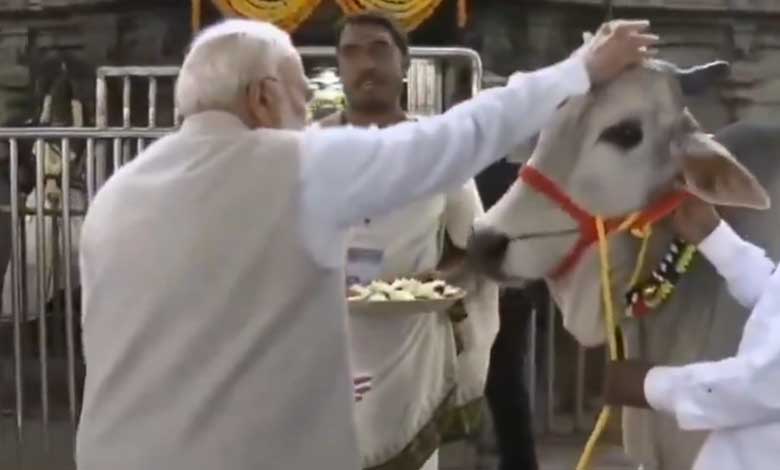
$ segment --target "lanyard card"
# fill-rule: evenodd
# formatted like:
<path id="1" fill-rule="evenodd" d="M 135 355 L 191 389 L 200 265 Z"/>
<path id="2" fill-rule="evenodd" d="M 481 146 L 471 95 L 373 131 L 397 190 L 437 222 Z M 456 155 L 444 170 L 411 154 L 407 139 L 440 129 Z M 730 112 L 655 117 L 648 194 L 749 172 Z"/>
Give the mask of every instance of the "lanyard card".
<path id="1" fill-rule="evenodd" d="M 346 267 L 347 285 L 360 284 L 364 285 L 368 284 L 379 277 L 382 269 L 383 254 L 383 250 L 357 247 L 350 247 L 347 251 L 347 260 Z"/>

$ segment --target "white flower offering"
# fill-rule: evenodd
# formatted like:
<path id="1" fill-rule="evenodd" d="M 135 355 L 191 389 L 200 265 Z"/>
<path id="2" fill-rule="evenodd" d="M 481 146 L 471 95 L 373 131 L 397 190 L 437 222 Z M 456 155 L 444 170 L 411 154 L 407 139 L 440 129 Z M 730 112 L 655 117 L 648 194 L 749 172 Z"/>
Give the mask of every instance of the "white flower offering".
<path id="1" fill-rule="evenodd" d="M 367 286 L 353 285 L 349 287 L 348 301 L 355 301 L 383 302 L 390 301 L 408 301 L 443 300 L 455 298 L 462 295 L 462 290 L 441 280 L 436 280 L 428 282 L 423 282 L 416 279 L 401 278 L 390 283 L 383 281 L 374 281 Z"/>

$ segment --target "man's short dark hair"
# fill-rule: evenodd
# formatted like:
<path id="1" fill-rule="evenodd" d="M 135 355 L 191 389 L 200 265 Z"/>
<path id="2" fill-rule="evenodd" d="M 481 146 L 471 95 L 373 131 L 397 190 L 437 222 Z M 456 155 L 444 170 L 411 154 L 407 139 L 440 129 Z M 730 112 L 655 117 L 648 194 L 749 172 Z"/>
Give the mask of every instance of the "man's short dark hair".
<path id="1" fill-rule="evenodd" d="M 341 37 L 345 28 L 349 25 L 373 25 L 383 28 L 389 32 L 395 44 L 401 52 L 404 57 L 408 57 L 409 51 L 407 34 L 397 21 L 391 16 L 380 11 L 366 11 L 352 15 L 347 16 L 340 22 L 337 33 L 337 41 L 340 42 Z"/>

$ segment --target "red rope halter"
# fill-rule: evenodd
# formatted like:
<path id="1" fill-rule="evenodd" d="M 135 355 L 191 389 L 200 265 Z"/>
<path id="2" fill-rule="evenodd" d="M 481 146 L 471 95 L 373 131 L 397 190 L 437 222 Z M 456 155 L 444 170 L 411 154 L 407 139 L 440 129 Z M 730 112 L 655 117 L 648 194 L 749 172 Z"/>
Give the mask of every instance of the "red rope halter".
<path id="1" fill-rule="evenodd" d="M 524 165 L 519 172 L 519 178 L 528 185 L 554 202 L 578 223 L 580 236 L 576 244 L 548 276 L 552 279 L 559 279 L 568 273 L 578 262 L 588 247 L 595 243 L 598 239 L 596 227 L 596 217 L 580 207 L 553 181 L 535 168 L 529 165 Z M 689 194 L 680 190 L 668 194 L 647 208 L 641 211 L 636 219 L 630 225 L 630 229 L 643 229 L 654 224 L 671 214 Z M 605 226 L 607 234 L 613 233 L 628 220 L 628 216 L 610 219 L 605 222 Z"/>

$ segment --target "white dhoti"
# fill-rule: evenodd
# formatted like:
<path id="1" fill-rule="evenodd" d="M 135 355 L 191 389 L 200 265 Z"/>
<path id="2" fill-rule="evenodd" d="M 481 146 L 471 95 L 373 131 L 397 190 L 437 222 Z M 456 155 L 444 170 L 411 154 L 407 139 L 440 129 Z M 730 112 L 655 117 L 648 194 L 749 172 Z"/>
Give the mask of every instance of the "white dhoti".
<path id="1" fill-rule="evenodd" d="M 350 315 L 353 367 L 356 374 L 372 376 L 372 388 L 356 406 L 358 435 L 364 469 L 393 463 L 391 467 L 407 470 L 434 469 L 438 467 L 439 424 L 435 418 L 453 406 L 471 402 L 483 394 L 490 348 L 498 326 L 496 286 L 484 283 L 470 293 L 464 304 L 469 317 L 456 326 L 447 313 L 389 316 Z M 483 210 L 473 181 L 453 193 L 418 202 L 378 220 L 371 220 L 352 230 L 349 246 L 358 248 L 380 250 L 382 254 L 381 278 L 411 275 L 436 268 L 441 259 L 445 233 L 456 247 L 465 248 L 472 222 Z M 454 328 L 458 328 L 465 347 L 461 354 L 457 353 Z"/>

